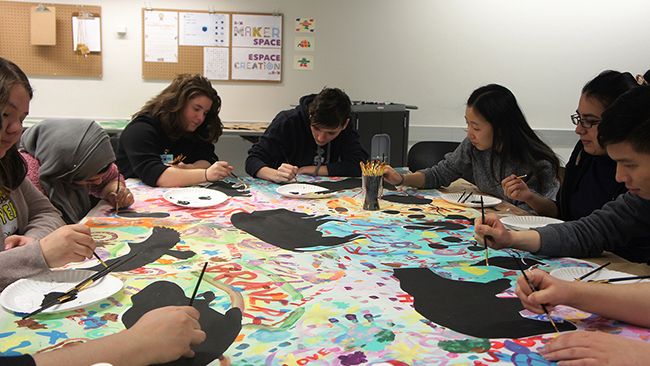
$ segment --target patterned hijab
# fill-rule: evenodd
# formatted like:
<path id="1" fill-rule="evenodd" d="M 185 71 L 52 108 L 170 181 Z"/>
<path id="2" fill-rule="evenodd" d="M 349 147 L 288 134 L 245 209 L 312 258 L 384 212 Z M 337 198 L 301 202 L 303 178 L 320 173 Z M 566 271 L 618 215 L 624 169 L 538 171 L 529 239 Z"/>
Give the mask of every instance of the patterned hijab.
<path id="1" fill-rule="evenodd" d="M 50 119 L 44 120 L 29 128 L 22 134 L 21 145 L 26 151 L 40 162 L 39 181 L 53 204 L 61 211 L 66 222 L 75 223 L 82 219 L 92 207 L 87 186 L 73 183 L 88 180 L 114 161 L 115 157 L 108 135 L 98 124 L 91 120 L 75 119 Z"/>

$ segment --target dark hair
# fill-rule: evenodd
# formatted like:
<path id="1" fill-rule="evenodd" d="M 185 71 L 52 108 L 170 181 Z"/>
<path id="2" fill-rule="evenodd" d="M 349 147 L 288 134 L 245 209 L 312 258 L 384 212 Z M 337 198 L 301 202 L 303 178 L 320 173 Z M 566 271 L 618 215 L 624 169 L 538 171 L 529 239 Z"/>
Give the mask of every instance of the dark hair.
<path id="1" fill-rule="evenodd" d="M 491 125 L 493 129 L 493 140 L 490 161 L 490 169 L 493 179 L 500 181 L 504 178 L 505 161 L 511 159 L 531 167 L 535 176 L 541 187 L 548 184 L 539 166 L 539 161 L 546 160 L 551 163 L 557 175 L 560 163 L 552 149 L 541 140 L 530 127 L 513 94 L 509 89 L 497 84 L 489 84 L 475 90 L 470 96 L 466 105 L 471 108 Z M 501 162 L 497 179 L 494 167 L 495 155 Z"/>
<path id="2" fill-rule="evenodd" d="M 188 134 L 195 139 L 213 143 L 217 141 L 223 130 L 223 126 L 218 115 L 221 107 L 221 99 L 208 79 L 198 74 L 180 74 L 173 80 L 171 84 L 155 97 L 146 103 L 144 107 L 134 115 L 145 114 L 149 115 L 154 121 L 158 121 L 167 135 L 174 141 L 188 135 L 183 119 L 183 112 L 189 100 L 199 96 L 204 96 L 212 100 L 212 105 L 202 124 L 193 132 Z"/>
<path id="3" fill-rule="evenodd" d="M 621 95 L 634 87 L 638 86 L 635 78 L 631 73 L 627 72 L 622 73 L 617 71 L 609 70 L 605 70 L 589 82 L 583 87 L 582 92 L 586 97 L 596 99 L 605 110 Z"/>
<path id="4" fill-rule="evenodd" d="M 0 190 L 8 196 L 12 191 L 20 186 L 25 178 L 28 170 L 26 163 L 18 151 L 16 143 L 8 149 L 4 156 L 0 160 Z M 0 109 L 3 113 L 10 97 L 10 91 L 13 86 L 20 85 L 24 87 L 28 93 L 30 100 L 33 96 L 33 90 L 26 75 L 16 64 L 1 57 L 0 58 L 0 94 L 1 92 L 0 100 L 4 100 L 1 104 Z M 0 130 L 4 130 L 4 120 L 0 126 Z"/>
<path id="5" fill-rule="evenodd" d="M 624 143 L 629 143 L 635 152 L 639 153 L 650 154 L 650 86 L 645 85 L 633 89 L 622 95 L 602 114 L 602 121 L 599 125 L 598 134 L 598 139 L 601 146 L 605 147 L 611 144 Z"/>
<path id="6" fill-rule="evenodd" d="M 350 115 L 351 109 L 351 103 L 350 99 L 345 92 L 337 88 L 324 88 L 309 105 L 309 109 L 310 121 L 313 126 L 331 129 L 335 129 L 343 126 L 346 122 Z"/>

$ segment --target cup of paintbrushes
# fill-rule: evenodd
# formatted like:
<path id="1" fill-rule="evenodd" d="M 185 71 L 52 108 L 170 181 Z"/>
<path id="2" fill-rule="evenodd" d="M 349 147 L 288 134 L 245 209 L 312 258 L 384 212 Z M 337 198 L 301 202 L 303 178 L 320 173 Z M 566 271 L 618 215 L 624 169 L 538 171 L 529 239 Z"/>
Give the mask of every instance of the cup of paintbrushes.
<path id="1" fill-rule="evenodd" d="M 380 210 L 379 199 L 383 192 L 383 174 L 385 166 L 385 163 L 379 163 L 374 161 L 367 164 L 361 163 L 362 169 L 362 177 L 363 207 L 364 210 Z"/>

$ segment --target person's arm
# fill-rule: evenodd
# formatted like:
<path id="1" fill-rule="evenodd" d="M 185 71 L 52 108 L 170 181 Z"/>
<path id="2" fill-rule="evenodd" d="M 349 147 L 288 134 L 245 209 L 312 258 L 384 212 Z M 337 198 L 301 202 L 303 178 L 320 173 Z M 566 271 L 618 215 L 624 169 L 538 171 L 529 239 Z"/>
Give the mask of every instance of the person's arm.
<path id="1" fill-rule="evenodd" d="M 122 181 L 118 184 L 118 180 L 115 180 L 105 185 L 102 191 L 102 198 L 114 207 L 119 203 L 119 208 L 126 208 L 130 206 L 134 203 L 134 196 L 126 186 L 126 184 Z"/>
<path id="2" fill-rule="evenodd" d="M 154 309 L 147 313 L 132 327 L 124 331 L 71 347 L 65 347 L 52 351 L 35 354 L 33 358 L 38 366 L 84 366 L 102 362 L 109 363 L 114 366 L 140 366 L 164 363 L 174 361 L 182 357 L 194 357 L 194 352 L 189 346 L 202 343 L 207 336 L 201 329 L 198 321 L 200 314 L 195 308 L 186 306 L 180 307 L 169 307 Z"/>
<path id="3" fill-rule="evenodd" d="M 543 271 L 536 269 L 528 276 L 537 291 L 533 293 L 523 275 L 518 277 L 515 292 L 527 309 L 537 313 L 544 313 L 541 304 L 547 304 L 554 306 L 562 304 L 605 317 L 644 327 L 650 327 L 650 283 L 644 283 L 613 285 L 584 282 L 571 282 L 558 279 Z"/>
<path id="4" fill-rule="evenodd" d="M 310 175 L 314 176 L 316 172 L 316 168 L 315 164 L 310 166 L 303 166 L 298 169 L 298 173 L 296 174 L 301 174 Z M 318 170 L 318 176 L 329 176 L 329 170 L 327 165 L 321 165 Z M 347 176 L 349 175 L 345 175 L 343 176 Z"/>
<path id="5" fill-rule="evenodd" d="M 526 183 L 523 179 L 518 179 L 513 173 L 512 175 L 504 179 L 501 184 L 504 191 L 505 196 L 511 199 L 527 203 L 538 215 L 550 217 L 558 217 L 558 211 L 556 203 L 552 200 L 541 196 L 531 191 Z"/>
<path id="6" fill-rule="evenodd" d="M 228 165 L 228 163 L 224 161 L 218 161 L 205 169 L 185 169 L 174 166 L 170 166 L 161 174 L 156 183 L 157 186 L 162 187 L 188 186 L 206 182 L 213 182 L 221 180 L 230 175 L 230 173 L 233 169 L 233 167 Z"/>
<path id="7" fill-rule="evenodd" d="M 540 250 L 541 244 L 541 239 L 539 233 L 533 230 L 523 231 L 510 231 L 506 229 L 495 214 L 489 214 L 485 216 L 485 223 L 483 223 L 481 217 L 475 218 L 475 238 L 482 247 L 486 241 L 490 248 L 496 249 L 513 248 L 530 252 L 535 253 Z"/>
<path id="8" fill-rule="evenodd" d="M 289 164 L 283 163 L 278 169 L 274 169 L 269 167 L 263 167 L 259 169 L 256 176 L 257 178 L 275 182 L 277 183 L 286 182 L 293 180 L 299 172 L 299 168 L 295 166 Z"/>
<path id="9" fill-rule="evenodd" d="M 602 365 L 635 366 L 648 364 L 650 357 L 650 343 L 643 341 L 635 340 L 616 335 L 600 332 L 581 331 L 563 334 L 549 341 L 539 352 L 546 361 L 555 361 L 560 366 L 583 365 Z"/>
<path id="10" fill-rule="evenodd" d="M 0 290 L 19 279 L 30 277 L 48 272 L 50 268 L 58 267 L 71 262 L 80 262 L 87 258 L 92 258 L 95 246 L 88 227 L 81 224 L 63 226 L 41 239 L 32 241 L 24 245 L 5 250 L 0 253 Z"/>
<path id="11" fill-rule="evenodd" d="M 394 185 L 400 185 L 413 187 L 417 188 L 421 188 L 425 182 L 425 178 L 424 174 L 420 172 L 404 174 L 399 173 L 390 166 L 386 166 L 383 176 L 384 180 Z"/>

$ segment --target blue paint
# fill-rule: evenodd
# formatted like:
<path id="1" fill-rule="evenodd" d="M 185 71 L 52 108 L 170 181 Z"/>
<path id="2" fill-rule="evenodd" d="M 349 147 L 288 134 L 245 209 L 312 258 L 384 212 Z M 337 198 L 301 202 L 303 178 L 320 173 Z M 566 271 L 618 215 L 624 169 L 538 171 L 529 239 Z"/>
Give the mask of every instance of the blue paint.
<path id="1" fill-rule="evenodd" d="M 55 330 L 50 331 L 52 332 L 36 332 L 37 335 L 46 336 L 44 337 L 49 337 L 49 344 L 54 345 L 60 339 L 68 339 L 67 333 L 60 332 Z"/>

